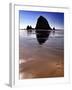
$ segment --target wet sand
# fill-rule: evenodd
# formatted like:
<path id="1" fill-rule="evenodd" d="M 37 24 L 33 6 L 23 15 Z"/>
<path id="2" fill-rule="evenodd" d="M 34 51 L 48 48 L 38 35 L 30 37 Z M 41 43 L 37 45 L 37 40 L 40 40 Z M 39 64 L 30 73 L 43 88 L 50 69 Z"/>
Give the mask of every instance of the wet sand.
<path id="1" fill-rule="evenodd" d="M 64 75 L 64 51 L 63 42 L 63 38 L 62 36 L 55 38 L 57 37 L 52 36 L 52 38 L 49 38 L 44 44 L 40 46 L 37 41 L 35 36 L 32 37 L 28 35 L 29 37 L 30 38 L 25 37 L 23 33 L 23 32 L 21 32 L 22 34 L 20 34 L 20 38 L 19 49 L 19 73 L 20 79 L 24 79 L 35 78 L 43 78 L 58 77 L 63 77 Z M 23 34 L 23 36 L 21 35 Z"/>

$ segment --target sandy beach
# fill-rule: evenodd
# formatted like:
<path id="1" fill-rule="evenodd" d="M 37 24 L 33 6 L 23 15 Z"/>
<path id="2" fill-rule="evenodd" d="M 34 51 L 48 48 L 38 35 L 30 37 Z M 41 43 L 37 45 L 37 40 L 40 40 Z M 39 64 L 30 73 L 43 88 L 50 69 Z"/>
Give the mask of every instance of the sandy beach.
<path id="1" fill-rule="evenodd" d="M 30 35 L 25 32 L 22 30 L 20 30 L 19 48 L 19 75 L 20 77 L 18 78 L 22 79 L 37 78 L 44 78 L 63 77 L 64 75 L 64 34 L 63 30 L 59 32 L 60 31 L 55 32 L 54 36 L 53 33 L 51 33 L 48 39 L 43 45 L 39 45 L 37 41 L 36 36 L 35 34 L 30 34 Z"/>

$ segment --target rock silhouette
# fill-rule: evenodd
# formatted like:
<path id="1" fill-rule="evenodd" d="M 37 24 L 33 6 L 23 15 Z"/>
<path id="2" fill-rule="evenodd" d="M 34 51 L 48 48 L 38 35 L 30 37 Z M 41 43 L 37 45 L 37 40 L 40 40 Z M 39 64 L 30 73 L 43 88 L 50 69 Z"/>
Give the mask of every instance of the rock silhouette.
<path id="1" fill-rule="evenodd" d="M 31 28 L 33 27 L 28 25 L 26 29 L 28 30 L 29 29 L 33 29 Z"/>
<path id="2" fill-rule="evenodd" d="M 55 30 L 55 27 L 53 27 L 53 30 Z"/>
<path id="3" fill-rule="evenodd" d="M 55 27 L 53 27 L 53 36 L 55 33 Z"/>
<path id="4" fill-rule="evenodd" d="M 44 43 L 46 43 L 44 42 L 48 39 L 50 32 L 50 30 L 52 30 L 47 20 L 42 16 L 40 16 L 37 21 L 36 28 L 36 36 L 38 41 L 40 45 Z"/>
<path id="5" fill-rule="evenodd" d="M 26 29 L 27 29 L 27 32 L 32 32 L 32 26 L 30 25 L 31 26 L 28 25 Z"/>

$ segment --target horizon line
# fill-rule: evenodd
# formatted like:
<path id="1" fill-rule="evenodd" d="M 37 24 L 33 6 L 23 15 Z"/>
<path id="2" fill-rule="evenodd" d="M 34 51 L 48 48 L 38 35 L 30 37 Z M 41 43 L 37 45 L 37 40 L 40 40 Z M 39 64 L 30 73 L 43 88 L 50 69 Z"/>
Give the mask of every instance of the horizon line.
<path id="1" fill-rule="evenodd" d="M 59 29 L 55 29 L 55 31 L 62 30 L 64 30 L 64 28 L 62 29 L 63 28 Z M 23 28 L 19 29 L 20 30 L 28 30 L 26 29 L 21 29 Z M 33 30 L 37 30 L 34 28 L 30 29 Z M 42 30 L 44 29 L 39 29 Z M 45 28 L 44 30 L 46 31 Z M 49 30 L 51 29 L 46 29 Z M 53 30 L 52 28 L 51 30 Z"/>

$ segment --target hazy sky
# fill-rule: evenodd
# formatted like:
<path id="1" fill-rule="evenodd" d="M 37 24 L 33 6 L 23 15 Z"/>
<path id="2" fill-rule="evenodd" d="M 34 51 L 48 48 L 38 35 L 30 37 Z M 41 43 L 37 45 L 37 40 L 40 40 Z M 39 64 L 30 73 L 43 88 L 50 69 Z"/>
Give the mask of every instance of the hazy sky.
<path id="1" fill-rule="evenodd" d="M 51 27 L 51 28 L 55 27 L 57 29 L 64 29 L 64 13 L 52 12 L 47 12 L 33 11 L 28 11 L 20 10 L 19 13 L 19 17 L 20 29 L 23 29 L 27 27 L 27 25 L 31 25 L 34 29 L 35 28 L 37 21 L 37 20 L 40 15 L 46 18 L 49 23 L 49 24 Z"/>

